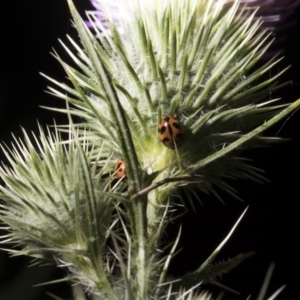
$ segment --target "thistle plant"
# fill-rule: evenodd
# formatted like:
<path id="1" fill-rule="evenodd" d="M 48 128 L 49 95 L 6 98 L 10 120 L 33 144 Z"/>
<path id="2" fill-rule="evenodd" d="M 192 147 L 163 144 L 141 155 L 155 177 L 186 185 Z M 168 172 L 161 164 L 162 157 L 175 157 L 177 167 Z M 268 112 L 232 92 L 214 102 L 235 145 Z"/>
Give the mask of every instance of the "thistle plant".
<path id="1" fill-rule="evenodd" d="M 270 33 L 255 16 L 256 11 L 234 1 L 229 5 L 226 1 L 196 0 L 134 1 L 121 21 L 123 30 L 119 31 L 108 10 L 105 11 L 109 31 L 100 31 L 96 14 L 88 14 L 90 23 L 95 25 L 92 32 L 80 17 L 72 1 L 67 1 L 80 39 L 79 43 L 68 36 L 69 46 L 60 42 L 73 61 L 72 65 L 63 61 L 57 52 L 53 53 L 68 76 L 69 83 L 62 83 L 46 76 L 52 84 L 49 91 L 66 102 L 66 109 L 49 108 L 68 115 L 70 123 L 63 126 L 54 126 L 54 131 L 40 129 L 39 136 L 30 137 L 24 129 L 24 139 L 16 139 L 12 146 L 2 146 L 10 165 L 2 165 L 0 173 L 3 183 L 0 196 L 6 203 L 1 205 L 1 219 L 9 233 L 2 237 L 3 243 L 10 243 L 19 247 L 6 250 L 15 255 L 26 255 L 39 259 L 55 260 L 58 266 L 68 269 L 66 280 L 83 286 L 92 299 L 212 299 L 210 294 L 198 287 L 201 282 L 215 283 L 215 279 L 233 268 L 250 254 L 239 255 L 225 262 L 213 264 L 216 256 L 227 241 L 242 217 L 237 221 L 228 235 L 199 267 L 173 282 L 167 281 L 168 267 L 178 245 L 180 234 L 171 246 L 163 243 L 165 229 L 174 215 L 178 201 L 194 203 L 204 191 L 221 200 L 217 191 L 221 189 L 238 199 L 236 192 L 227 182 L 228 178 L 249 179 L 261 182 L 265 179 L 243 156 L 244 150 L 264 146 L 279 139 L 262 135 L 264 131 L 299 107 L 300 100 L 288 105 L 271 98 L 271 92 L 280 88 L 276 80 L 286 69 L 270 77 L 269 73 L 282 59 L 275 57 L 261 65 L 260 60 L 271 44 Z M 67 139 L 60 138 L 63 131 L 69 135 Z"/>

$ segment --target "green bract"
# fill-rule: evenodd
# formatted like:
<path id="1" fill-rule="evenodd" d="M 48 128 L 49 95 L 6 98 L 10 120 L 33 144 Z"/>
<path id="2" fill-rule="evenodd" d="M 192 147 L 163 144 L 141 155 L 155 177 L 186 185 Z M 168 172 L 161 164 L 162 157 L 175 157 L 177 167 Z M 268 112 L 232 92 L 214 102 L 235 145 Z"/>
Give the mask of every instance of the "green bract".
<path id="1" fill-rule="evenodd" d="M 73 87 L 49 78 L 57 87 L 49 90 L 67 102 L 67 109 L 50 109 L 69 114 L 70 123 L 63 130 L 69 132 L 69 140 L 62 142 L 57 127 L 54 134 L 40 130 L 40 137 L 35 137 L 36 148 L 25 133 L 25 142 L 16 140 L 13 150 L 3 147 L 11 166 L 0 168 L 0 175 L 6 185 L 1 186 L 1 197 L 8 203 L 1 206 L 1 218 L 9 231 L 4 241 L 22 245 L 22 249 L 11 252 L 42 258 L 51 255 L 70 269 L 70 281 L 81 283 L 92 294 L 104 299 L 211 299 L 207 293 L 198 294 L 194 290 L 201 281 L 209 281 L 233 267 L 249 255 L 240 255 L 215 267 L 211 263 L 233 231 L 198 269 L 174 283 L 166 282 L 167 269 L 178 242 L 177 238 L 168 256 L 162 257 L 158 247 L 172 209 L 171 193 L 178 196 L 176 188 L 181 185 L 185 193 L 184 200 L 195 201 L 195 195 L 200 191 L 217 195 L 216 188 L 221 188 L 236 197 L 235 192 L 226 182 L 226 177 L 243 178 L 261 181 L 263 177 L 242 155 L 242 151 L 272 142 L 274 138 L 261 136 L 262 132 L 300 106 L 300 99 L 291 105 L 273 104 L 280 99 L 270 99 L 270 91 L 277 89 L 276 80 L 284 70 L 270 78 L 267 73 L 281 60 L 272 59 L 262 66 L 259 62 L 271 43 L 268 31 L 260 28 L 261 23 L 254 20 L 255 11 L 240 6 L 238 0 L 226 8 L 221 1 L 179 0 L 142 2 L 134 1 L 122 23 L 124 35 L 120 33 L 107 12 L 110 34 L 101 33 L 95 26 L 95 32 L 90 32 L 69 0 L 70 9 L 82 45 L 68 37 L 71 47 L 61 44 L 73 60 L 76 67 L 67 64 L 56 54 Z M 158 125 L 166 114 L 179 119 L 184 129 L 184 143 L 174 149 L 167 148 L 158 138 Z M 121 158 L 125 160 L 126 178 L 115 178 L 115 162 Z M 73 123 L 72 116 L 80 117 L 81 123 Z M 92 24 L 97 21 L 96 15 L 90 15 Z"/>

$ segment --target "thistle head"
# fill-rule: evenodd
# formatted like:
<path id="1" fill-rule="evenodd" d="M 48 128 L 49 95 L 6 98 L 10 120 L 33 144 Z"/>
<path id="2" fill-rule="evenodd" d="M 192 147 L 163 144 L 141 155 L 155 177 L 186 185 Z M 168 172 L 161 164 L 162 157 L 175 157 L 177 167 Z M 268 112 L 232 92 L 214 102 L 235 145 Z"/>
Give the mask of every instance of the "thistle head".
<path id="1" fill-rule="evenodd" d="M 161 1 L 159 5 L 154 1 L 134 2 L 129 5 L 125 2 L 118 4 L 112 11 L 110 5 L 102 1 L 102 17 L 99 21 L 99 14 L 89 13 L 89 20 L 101 45 L 95 52 L 101 61 L 108 77 L 110 87 L 124 114 L 124 118 L 107 114 L 109 107 L 107 98 L 96 91 L 101 84 L 95 87 L 85 80 L 84 88 L 90 91 L 89 97 L 97 110 L 99 122 L 90 133 L 101 134 L 110 145 L 113 159 L 124 158 L 127 166 L 131 163 L 126 153 L 128 149 L 122 147 L 124 134 L 119 135 L 114 128 L 121 126 L 131 135 L 133 149 L 140 171 L 139 176 L 145 178 L 181 178 L 188 177 L 194 183 L 187 186 L 188 190 L 196 185 L 199 190 L 215 192 L 216 185 L 232 194 L 231 188 L 225 183 L 224 178 L 229 177 L 251 178 L 260 181 L 264 179 L 242 156 L 242 150 L 264 145 L 275 140 L 255 133 L 248 142 L 249 134 L 267 120 L 274 116 L 283 106 L 271 106 L 280 99 L 270 99 L 270 92 L 277 89 L 276 80 L 284 70 L 270 78 L 266 75 L 281 59 L 272 59 L 263 66 L 258 67 L 260 59 L 267 51 L 271 43 L 270 32 L 262 26 L 262 22 L 257 18 L 255 9 L 243 6 L 237 1 Z M 179 184 L 186 184 L 185 180 L 179 180 L 163 186 L 167 196 L 170 189 Z M 165 117 L 175 119 L 180 129 L 175 128 L 165 121 Z M 79 55 L 87 62 L 89 70 L 95 69 L 94 62 L 88 61 L 83 52 Z M 170 130 L 180 134 L 180 142 L 176 144 L 176 136 L 170 134 Z M 89 117 L 88 126 L 93 117 Z M 92 43 L 99 43 L 95 38 Z M 83 118 L 88 119 L 81 113 Z"/>

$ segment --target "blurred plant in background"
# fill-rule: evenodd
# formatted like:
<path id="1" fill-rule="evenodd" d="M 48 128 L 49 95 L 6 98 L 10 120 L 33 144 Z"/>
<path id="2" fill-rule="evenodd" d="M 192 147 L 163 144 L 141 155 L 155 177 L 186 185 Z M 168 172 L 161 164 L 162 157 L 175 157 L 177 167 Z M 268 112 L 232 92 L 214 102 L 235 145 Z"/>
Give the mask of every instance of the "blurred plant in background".
<path id="1" fill-rule="evenodd" d="M 259 170 L 251 166 L 243 155 L 242 150 L 265 146 L 279 139 L 263 136 L 262 132 L 299 107 L 300 100 L 289 105 L 276 103 L 280 99 L 270 99 L 270 92 L 278 89 L 277 79 L 285 70 L 270 77 L 268 73 L 281 59 L 272 58 L 262 66 L 256 66 L 271 44 L 270 33 L 256 16 L 255 10 L 236 1 L 202 1 L 198 0 L 132 1 L 130 7 L 124 2 L 118 2 L 117 8 L 122 14 L 118 24 L 109 6 L 102 2 L 105 22 L 99 22 L 99 13 L 87 13 L 95 35 L 87 28 L 77 12 L 71 0 L 67 0 L 82 44 L 68 37 L 70 45 L 61 44 L 73 60 L 75 67 L 64 62 L 57 53 L 53 54 L 63 67 L 69 79 L 71 86 L 46 76 L 57 88 L 49 87 L 51 93 L 67 102 L 66 109 L 49 108 L 69 115 L 69 125 L 56 127 L 54 133 L 40 129 L 40 136 L 29 137 L 24 129 L 24 140 L 15 139 L 13 147 L 1 146 L 11 166 L 1 166 L 0 175 L 5 183 L 1 188 L 1 197 L 6 202 L 1 207 L 1 219 L 9 233 L 2 237 L 4 243 L 10 243 L 20 247 L 7 250 L 14 255 L 26 255 L 39 259 L 55 259 L 58 265 L 69 270 L 66 279 L 81 286 L 95 299 L 211 299 L 210 293 L 198 288 L 201 282 L 216 283 L 216 279 L 252 254 L 242 254 L 214 265 L 212 263 L 233 232 L 241 218 L 235 224 L 226 238 L 197 269 L 171 282 L 167 281 L 168 268 L 177 246 L 181 231 L 172 245 L 165 245 L 162 240 L 165 228 L 175 215 L 178 197 L 183 203 L 196 201 L 200 192 L 209 193 L 220 199 L 216 189 L 222 189 L 237 199 L 236 191 L 226 182 L 228 178 L 250 179 L 260 182 L 264 180 Z M 59 131 L 67 132 L 70 138 L 63 142 Z M 73 122 L 73 117 L 79 117 L 80 122 Z M 178 193 L 178 186 L 184 192 Z"/>
<path id="2" fill-rule="evenodd" d="M 296 9 L 300 5 L 300 0 L 240 0 L 240 6 L 246 5 L 251 9 L 259 8 L 253 19 L 262 19 L 263 21 L 262 27 L 266 27 L 274 33 L 290 27 L 295 24 L 296 20 L 289 18 L 294 14 Z M 131 0 L 123 0 L 122 10 L 120 10 L 120 4 L 118 1 L 114 2 L 107 0 L 90 0 L 91 4 L 96 9 L 92 11 L 87 11 L 88 14 L 92 14 L 96 18 L 96 22 L 88 20 L 84 23 L 92 30 L 95 26 L 102 31 L 109 31 L 105 10 L 109 11 L 113 20 L 119 31 L 121 31 L 121 22 L 127 15 L 127 11 L 130 11 Z M 235 0 L 215 0 L 222 2 L 232 5 Z M 147 3 L 147 0 L 146 0 L 142 3 Z"/>

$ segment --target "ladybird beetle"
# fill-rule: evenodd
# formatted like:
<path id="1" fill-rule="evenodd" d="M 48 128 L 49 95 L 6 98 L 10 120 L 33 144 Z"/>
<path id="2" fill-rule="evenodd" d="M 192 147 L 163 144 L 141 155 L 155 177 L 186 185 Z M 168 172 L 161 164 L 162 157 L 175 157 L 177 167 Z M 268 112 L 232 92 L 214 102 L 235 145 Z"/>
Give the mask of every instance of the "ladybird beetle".
<path id="1" fill-rule="evenodd" d="M 181 146 L 182 145 L 184 140 L 184 136 L 183 134 L 184 132 L 183 127 L 179 120 L 169 115 L 168 115 L 163 118 L 161 122 L 158 126 L 158 136 L 159 138 L 167 148 L 175 149 L 175 145 L 174 143 L 175 141 L 177 147 Z"/>
<path id="2" fill-rule="evenodd" d="M 118 159 L 116 163 L 115 164 L 114 171 L 115 169 L 115 176 L 120 179 L 123 178 L 125 178 L 126 174 L 126 172 L 125 163 L 123 159 Z"/>

